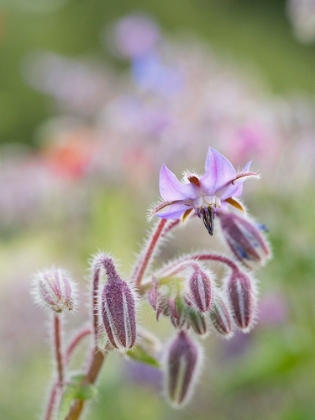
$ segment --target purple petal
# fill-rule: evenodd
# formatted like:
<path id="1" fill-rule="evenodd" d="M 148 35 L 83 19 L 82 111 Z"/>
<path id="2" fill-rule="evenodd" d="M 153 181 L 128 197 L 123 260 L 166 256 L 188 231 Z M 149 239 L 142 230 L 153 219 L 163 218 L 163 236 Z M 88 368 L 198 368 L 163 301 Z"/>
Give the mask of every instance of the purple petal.
<path id="1" fill-rule="evenodd" d="M 176 220 L 180 218 L 189 208 L 193 208 L 190 206 L 188 206 L 182 202 L 180 203 L 170 204 L 167 210 L 165 211 L 158 212 L 154 215 L 161 218 L 166 219 L 171 219 Z"/>
<path id="2" fill-rule="evenodd" d="M 213 148 L 209 148 L 205 164 L 205 174 L 201 177 L 200 181 L 202 185 L 205 192 L 209 195 L 215 195 L 216 191 L 223 186 L 234 179 L 236 176 L 236 172 L 233 166 L 228 159 L 227 159 Z"/>
<path id="3" fill-rule="evenodd" d="M 163 164 L 161 168 L 159 184 L 160 188 L 160 194 L 164 201 L 169 201 L 184 200 L 193 197 L 194 199 L 195 194 L 193 194 L 193 190 L 190 184 L 184 184 L 179 181 L 174 173 L 172 172 Z"/>
<path id="4" fill-rule="evenodd" d="M 218 190 L 218 194 L 222 201 L 230 197 L 241 197 L 243 190 L 243 183 L 239 184 L 241 183 L 234 184 L 230 183 L 225 187 L 223 187 L 219 192 Z"/>

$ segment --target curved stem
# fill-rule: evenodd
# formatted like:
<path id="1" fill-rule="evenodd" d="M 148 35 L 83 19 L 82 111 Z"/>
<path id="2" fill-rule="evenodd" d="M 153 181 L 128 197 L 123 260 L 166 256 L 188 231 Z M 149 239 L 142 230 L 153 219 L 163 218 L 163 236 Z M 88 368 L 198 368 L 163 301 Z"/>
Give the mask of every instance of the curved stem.
<path id="1" fill-rule="evenodd" d="M 78 346 L 82 339 L 91 334 L 92 330 L 88 327 L 80 331 L 74 336 L 72 340 L 69 344 L 66 351 L 65 358 L 65 363 L 68 364 L 72 355 L 73 352 L 77 346 Z"/>
<path id="2" fill-rule="evenodd" d="M 48 402 L 46 412 L 44 418 L 46 420 L 51 420 L 55 406 L 57 396 L 58 386 L 58 381 L 56 381 L 53 385 L 50 392 L 50 396 Z"/>
<path id="3" fill-rule="evenodd" d="M 146 270 L 152 258 L 155 249 L 162 235 L 165 226 L 168 220 L 164 219 L 161 219 L 157 225 L 143 252 L 140 256 L 140 259 L 136 267 L 132 276 L 132 280 L 135 285 L 139 287 L 141 283 Z"/>

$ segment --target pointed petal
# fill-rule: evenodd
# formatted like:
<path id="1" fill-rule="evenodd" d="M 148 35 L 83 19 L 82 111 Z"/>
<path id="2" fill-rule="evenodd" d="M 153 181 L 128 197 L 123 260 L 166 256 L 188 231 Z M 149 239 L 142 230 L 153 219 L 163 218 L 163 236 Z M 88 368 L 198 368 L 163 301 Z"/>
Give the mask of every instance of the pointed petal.
<path id="1" fill-rule="evenodd" d="M 233 166 L 228 159 L 227 159 L 213 148 L 209 148 L 206 160 L 205 167 L 205 174 L 201 177 L 200 182 L 205 190 L 206 190 L 208 195 L 215 195 L 216 191 L 224 185 L 236 178 L 236 172 Z"/>
<path id="2" fill-rule="evenodd" d="M 160 175 L 159 183 L 160 189 L 160 194 L 164 201 L 173 201 L 186 199 L 190 197 L 193 192 L 191 185 L 182 183 L 177 179 L 176 175 L 167 168 L 164 163 L 161 168 Z"/>
<path id="3" fill-rule="evenodd" d="M 232 182 L 225 186 L 220 189 L 222 190 L 217 191 L 217 195 L 222 199 L 220 200 L 225 200 L 230 197 L 239 197 L 242 195 L 243 189 L 243 183 L 233 184 Z"/>

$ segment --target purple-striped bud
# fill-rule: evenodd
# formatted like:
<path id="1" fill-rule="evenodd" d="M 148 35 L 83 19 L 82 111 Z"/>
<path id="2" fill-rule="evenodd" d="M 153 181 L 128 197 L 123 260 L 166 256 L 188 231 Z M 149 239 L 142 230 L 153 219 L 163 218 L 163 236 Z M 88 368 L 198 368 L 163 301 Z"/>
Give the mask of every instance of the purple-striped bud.
<path id="1" fill-rule="evenodd" d="M 115 267 L 111 258 L 107 258 L 103 263 L 107 276 L 108 280 L 104 287 L 101 302 L 101 308 L 103 321 L 108 338 L 113 347 L 120 349 L 128 349 L 132 348 L 136 340 L 136 320 L 135 299 L 134 292 L 127 283 L 120 278 L 116 271 Z"/>
<path id="2" fill-rule="evenodd" d="M 180 331 L 169 347 L 166 354 L 165 363 L 166 383 L 165 381 L 166 393 L 172 405 L 179 407 L 185 404 L 188 400 L 192 393 L 198 374 L 201 363 L 202 355 L 199 347 L 190 337 L 186 331 Z"/>
<path id="3" fill-rule="evenodd" d="M 52 268 L 38 272 L 33 278 L 33 283 L 32 292 L 31 292 L 36 303 L 51 310 L 56 313 L 61 313 L 64 311 L 70 311 L 74 310 L 76 298 L 76 286 L 70 276 L 65 270 L 58 268 Z"/>
<path id="4" fill-rule="evenodd" d="M 220 220 L 223 235 L 229 247 L 238 260 L 249 269 L 255 269 L 265 264 L 267 260 L 271 258 L 271 253 L 269 245 L 263 235 L 257 224 L 248 217 L 244 217 L 238 214 L 231 212 L 225 212 L 221 211 L 217 213 Z"/>
<path id="5" fill-rule="evenodd" d="M 210 279 L 207 274 L 203 270 L 195 269 L 189 281 L 189 300 L 198 311 L 203 312 L 209 312 L 212 302 L 212 285 Z"/>
<path id="6" fill-rule="evenodd" d="M 227 338 L 230 338 L 233 333 L 233 323 L 231 315 L 228 308 L 226 304 L 220 295 L 216 294 L 210 313 L 210 317 L 212 324 L 216 331 Z"/>
<path id="7" fill-rule="evenodd" d="M 255 286 L 252 279 L 244 273 L 237 270 L 233 270 L 232 274 L 228 282 L 227 287 L 227 291 L 234 321 L 238 328 L 239 328 L 244 332 L 248 332 L 252 325 L 255 315 L 255 309 L 256 304 L 255 293 Z"/>

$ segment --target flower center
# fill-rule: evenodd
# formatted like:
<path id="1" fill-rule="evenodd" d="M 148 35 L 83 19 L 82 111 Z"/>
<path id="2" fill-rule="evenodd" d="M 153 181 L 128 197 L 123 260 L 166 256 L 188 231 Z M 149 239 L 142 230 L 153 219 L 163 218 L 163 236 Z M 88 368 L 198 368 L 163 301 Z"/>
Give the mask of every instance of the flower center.
<path id="1" fill-rule="evenodd" d="M 215 210 L 217 207 L 221 207 L 221 201 L 219 197 L 215 196 L 201 196 L 197 198 L 199 199 L 194 200 L 194 206 L 195 210 L 200 218 L 202 218 L 204 224 L 209 234 L 212 236 L 214 231 L 214 226 Z"/>

